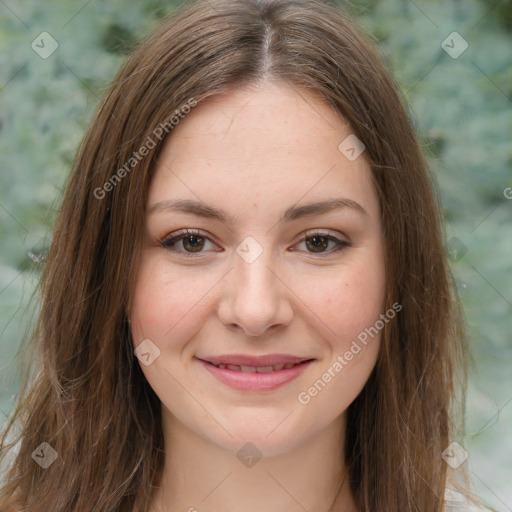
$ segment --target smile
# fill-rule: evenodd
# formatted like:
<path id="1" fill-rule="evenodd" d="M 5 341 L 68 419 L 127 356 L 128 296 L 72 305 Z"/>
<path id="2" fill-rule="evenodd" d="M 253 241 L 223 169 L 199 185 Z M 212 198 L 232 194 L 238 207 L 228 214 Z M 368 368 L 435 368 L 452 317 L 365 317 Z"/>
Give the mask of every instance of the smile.
<path id="1" fill-rule="evenodd" d="M 258 392 L 275 390 L 294 380 L 305 371 L 308 366 L 315 361 L 311 359 L 294 363 L 292 362 L 261 366 L 240 365 L 228 363 L 214 363 L 200 359 L 196 359 L 207 371 L 209 375 L 213 376 L 216 380 L 224 385 L 236 390 Z"/>
<path id="2" fill-rule="evenodd" d="M 268 373 L 285 369 L 289 369 L 297 365 L 295 363 L 279 364 L 267 366 L 251 366 L 228 364 L 224 364 L 220 363 L 222 364 L 214 365 L 218 368 L 225 369 L 238 372 L 249 373 Z"/>

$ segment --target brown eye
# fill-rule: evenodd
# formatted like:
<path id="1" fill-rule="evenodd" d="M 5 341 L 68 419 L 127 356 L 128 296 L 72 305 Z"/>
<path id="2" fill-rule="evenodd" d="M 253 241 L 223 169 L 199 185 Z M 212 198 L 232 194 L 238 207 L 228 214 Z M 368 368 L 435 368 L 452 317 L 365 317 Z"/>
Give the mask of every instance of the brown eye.
<path id="1" fill-rule="evenodd" d="M 338 238 L 328 233 L 319 232 L 317 233 L 312 233 L 304 237 L 300 243 L 305 243 L 306 251 L 311 254 L 328 255 L 344 249 L 351 246 L 350 242 L 338 239 Z M 332 248 L 328 249 L 330 243 L 334 244 Z"/>
<path id="2" fill-rule="evenodd" d="M 314 237 L 310 237 L 305 240 L 307 248 L 312 250 L 312 252 L 323 252 L 328 245 L 329 241 L 326 236 L 312 236 Z"/>
<path id="3" fill-rule="evenodd" d="M 192 252 L 199 252 L 204 246 L 204 238 L 196 235 L 191 235 L 183 238 L 183 246 L 187 251 Z"/>
<path id="4" fill-rule="evenodd" d="M 195 253 L 199 254 L 206 251 L 209 248 L 204 246 L 208 243 L 214 245 L 208 237 L 199 235 L 199 233 L 188 231 L 178 233 L 172 234 L 160 242 L 162 247 L 170 252 L 179 253 L 186 255 Z"/>

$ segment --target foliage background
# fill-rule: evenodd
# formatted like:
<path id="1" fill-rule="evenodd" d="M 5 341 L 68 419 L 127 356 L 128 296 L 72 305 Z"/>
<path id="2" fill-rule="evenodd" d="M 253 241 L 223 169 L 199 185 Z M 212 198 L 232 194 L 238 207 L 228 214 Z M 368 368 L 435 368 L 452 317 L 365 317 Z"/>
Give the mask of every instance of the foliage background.
<path id="1" fill-rule="evenodd" d="M 467 437 L 456 439 L 467 451 L 476 492 L 499 511 L 512 511 L 512 435 L 512 373 L 511 309 L 512 305 L 512 239 L 510 227 L 512 203 L 503 193 L 512 185 L 511 58 L 512 0 L 414 0 L 359 0 L 345 6 L 378 41 L 386 61 L 399 84 L 421 137 L 438 183 L 446 217 L 446 242 L 469 323 L 473 353 L 467 409 Z M 51 228 L 76 149 L 99 100 L 106 91 L 126 52 L 162 18 L 178 6 L 178 2 L 155 0 L 122 1 L 0 0 L 0 370 L 0 416 L 2 423 L 9 414 L 20 383 L 18 367 L 19 348 L 37 309 L 37 299 L 30 302 L 40 270 L 39 258 L 50 244 Z M 455 60 L 441 48 L 441 42 L 455 30 L 470 44 L 467 50 Z M 43 60 L 30 45 L 45 30 L 60 44 L 54 54 Z"/>

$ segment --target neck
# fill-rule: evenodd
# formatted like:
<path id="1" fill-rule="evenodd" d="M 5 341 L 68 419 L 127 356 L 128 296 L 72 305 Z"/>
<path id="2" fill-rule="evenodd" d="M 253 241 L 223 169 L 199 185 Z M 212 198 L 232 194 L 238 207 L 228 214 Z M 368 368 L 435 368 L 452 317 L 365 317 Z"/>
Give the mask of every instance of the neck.
<path id="1" fill-rule="evenodd" d="M 221 510 L 225 512 L 260 510 L 271 512 L 303 512 L 309 510 L 328 512 L 356 512 L 354 501 L 350 491 L 344 458 L 344 444 L 345 420 L 343 416 L 334 421 L 318 434 L 288 452 L 270 457 L 263 457 L 253 464 L 246 465 L 241 462 L 236 454 L 210 442 L 191 431 L 170 414 L 164 407 L 162 411 L 166 454 L 162 475 L 149 512 L 211 512 Z"/>

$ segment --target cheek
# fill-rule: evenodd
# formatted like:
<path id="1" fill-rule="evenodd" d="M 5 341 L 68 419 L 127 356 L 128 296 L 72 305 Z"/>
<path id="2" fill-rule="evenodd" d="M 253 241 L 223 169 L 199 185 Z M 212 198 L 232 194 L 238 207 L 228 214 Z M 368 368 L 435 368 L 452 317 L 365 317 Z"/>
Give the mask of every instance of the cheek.
<path id="1" fill-rule="evenodd" d="M 297 400 L 306 411 L 317 411 L 310 418 L 317 417 L 318 421 L 327 424 L 348 408 L 363 389 L 377 361 L 381 341 L 382 329 L 374 328 L 384 312 L 385 287 L 383 274 L 380 270 L 373 272 L 355 272 L 353 267 L 345 276 L 340 274 L 329 280 L 330 293 L 327 293 L 319 287 L 313 288 L 309 303 L 321 321 L 316 325 L 322 325 L 323 338 L 326 342 L 325 357 L 310 380 L 298 391 Z"/>
<path id="2" fill-rule="evenodd" d="M 385 313 L 385 274 L 382 253 L 380 247 L 348 262 L 328 279 L 323 280 L 323 286 L 312 286 L 311 305 L 317 304 L 318 315 L 329 328 L 325 335 L 328 345 L 329 355 L 308 388 L 302 390 L 303 394 L 299 396 L 299 402 L 303 404 L 314 403 L 316 410 L 329 411 L 327 421 L 346 409 L 362 390 L 377 361 L 382 335 L 382 326 L 381 315 Z"/>
<path id="3" fill-rule="evenodd" d="M 344 345 L 366 327 L 373 325 L 383 311 L 385 295 L 385 282 L 383 268 L 378 262 L 372 266 L 362 261 L 361 262 L 338 269 L 334 272 L 321 276 L 313 276 L 304 282 L 300 292 L 306 304 L 318 318 L 324 327 L 322 331 L 333 346 Z"/>
<path id="4" fill-rule="evenodd" d="M 149 265 L 143 263 L 140 267 L 134 292 L 131 310 L 131 318 L 132 332 L 135 344 L 141 341 L 142 338 L 149 338 L 153 340 L 158 332 L 164 327 L 165 319 L 165 311 L 168 307 L 166 294 L 166 290 L 163 284 L 160 273 L 155 268 L 152 272 Z"/>
<path id="5" fill-rule="evenodd" d="M 172 339 L 173 330 L 182 330 L 184 325 L 192 320 L 197 324 L 201 306 L 201 300 L 211 286 L 210 281 L 190 272 L 188 276 L 182 269 L 179 274 L 163 258 L 149 255 L 143 258 L 137 278 L 132 302 L 131 313 L 132 334 L 136 344 L 145 338 L 154 339 L 157 344 L 164 345 L 165 339 Z"/>
<path id="6" fill-rule="evenodd" d="M 381 343 L 382 329 L 375 327 L 384 312 L 386 285 L 383 259 L 380 250 L 375 249 L 371 251 L 362 252 L 332 273 L 319 279 L 318 275 L 304 284 L 302 291 L 308 299 L 307 304 L 319 320 L 316 324 L 319 328 L 325 341 L 325 358 L 311 381 L 307 383 L 298 399 L 302 405 L 309 403 L 318 411 L 329 411 L 325 416 L 324 421 L 330 421 L 347 408 L 362 390 L 376 363 Z"/>

